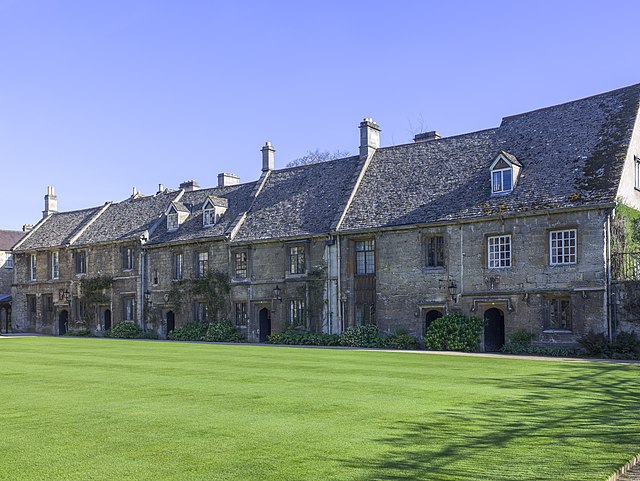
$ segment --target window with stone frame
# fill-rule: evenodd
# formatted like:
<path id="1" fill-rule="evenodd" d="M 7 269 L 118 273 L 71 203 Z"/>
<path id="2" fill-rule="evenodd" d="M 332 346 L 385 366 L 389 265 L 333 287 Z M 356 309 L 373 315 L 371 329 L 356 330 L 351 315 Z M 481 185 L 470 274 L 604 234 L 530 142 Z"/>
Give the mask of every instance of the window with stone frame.
<path id="1" fill-rule="evenodd" d="M 12 253 L 8 253 L 6 257 L 5 263 L 4 266 L 6 269 L 10 269 L 14 267 L 13 259 L 13 255 Z"/>
<path id="2" fill-rule="evenodd" d="M 122 247 L 122 270 L 133 270 L 134 266 L 134 249 L 131 247 Z"/>
<path id="3" fill-rule="evenodd" d="M 50 253 L 50 279 L 58 279 L 60 275 L 59 268 L 60 268 L 59 259 L 59 253 L 60 252 L 56 251 Z"/>
<path id="4" fill-rule="evenodd" d="M 75 262 L 75 270 L 76 274 L 87 274 L 87 252 L 83 250 L 79 250 L 74 252 Z"/>
<path id="5" fill-rule="evenodd" d="M 371 303 L 357 303 L 355 306 L 355 319 L 356 325 L 362 325 L 375 324 L 375 304 Z"/>
<path id="6" fill-rule="evenodd" d="M 179 215 L 177 211 L 172 207 L 166 217 L 167 217 L 167 230 L 170 231 L 174 231 L 178 229 L 179 225 Z"/>
<path id="7" fill-rule="evenodd" d="M 34 324 L 36 320 L 37 312 L 37 300 L 35 295 L 27 295 L 26 298 L 27 302 L 27 306 L 28 318 L 29 323 Z"/>
<path id="8" fill-rule="evenodd" d="M 577 263 L 577 229 L 568 229 L 566 230 L 562 230 L 550 231 L 549 235 L 550 263 L 552 266 L 573 264 Z"/>
<path id="9" fill-rule="evenodd" d="M 208 252 L 198 252 L 196 259 L 196 277 L 206 277 L 208 272 L 209 266 L 209 257 Z"/>
<path id="10" fill-rule="evenodd" d="M 79 297 L 74 297 L 73 300 L 75 320 L 78 321 L 84 321 L 85 317 L 85 313 L 86 305 Z"/>
<path id="11" fill-rule="evenodd" d="M 425 256 L 425 266 L 429 268 L 439 268 L 445 266 L 445 240 L 443 235 L 429 235 L 423 237 Z"/>
<path id="12" fill-rule="evenodd" d="M 133 321 L 136 319 L 135 298 L 136 297 L 130 296 L 126 297 L 123 297 L 122 302 L 122 314 L 123 312 L 122 321 Z"/>
<path id="13" fill-rule="evenodd" d="M 248 276 L 248 252 L 244 250 L 240 251 L 234 251 L 234 279 L 246 279 Z"/>
<path id="14" fill-rule="evenodd" d="M 215 213 L 215 207 L 209 202 L 207 202 L 203 211 L 203 226 L 211 226 L 215 224 L 217 220 Z"/>
<path id="15" fill-rule="evenodd" d="M 369 240 L 357 241 L 355 243 L 355 273 L 359 275 L 375 274 L 375 239 L 367 239 Z"/>
<path id="16" fill-rule="evenodd" d="M 556 298 L 551 298 L 547 299 L 547 312 L 545 326 L 545 330 L 553 330 L 570 331 L 573 329 L 572 322 L 572 314 L 570 297 L 560 297 Z"/>
<path id="17" fill-rule="evenodd" d="M 154 269 L 152 275 L 152 284 L 155 286 L 157 286 L 159 282 L 159 277 L 158 270 L 156 269 Z"/>
<path id="18" fill-rule="evenodd" d="M 183 280 L 183 253 L 174 253 L 173 258 L 173 278 L 176 280 Z"/>
<path id="19" fill-rule="evenodd" d="M 291 274 L 304 274 L 306 269 L 305 262 L 305 247 L 301 245 L 296 246 L 292 246 L 288 247 L 288 272 Z"/>
<path id="20" fill-rule="evenodd" d="M 194 308 L 195 312 L 195 318 L 197 322 L 207 322 L 208 320 L 208 308 L 206 303 L 198 301 L 196 301 L 195 304 Z"/>
<path id="21" fill-rule="evenodd" d="M 491 269 L 510 268 L 512 265 L 511 235 L 500 235 L 498 236 L 491 236 L 487 238 L 488 268 Z"/>
<path id="22" fill-rule="evenodd" d="M 37 280 L 37 253 L 36 255 L 35 253 L 30 255 L 29 260 L 30 258 L 30 280 L 34 281 Z"/>
<path id="23" fill-rule="evenodd" d="M 42 295 L 42 314 L 43 322 L 47 323 L 51 323 L 53 321 L 54 313 L 53 294 Z"/>
<path id="24" fill-rule="evenodd" d="M 246 302 L 234 302 L 235 325 L 238 326 L 246 326 L 248 321 L 247 304 Z"/>
<path id="25" fill-rule="evenodd" d="M 293 299 L 289 301 L 289 324 L 294 327 L 305 327 L 305 303 L 303 299 Z"/>

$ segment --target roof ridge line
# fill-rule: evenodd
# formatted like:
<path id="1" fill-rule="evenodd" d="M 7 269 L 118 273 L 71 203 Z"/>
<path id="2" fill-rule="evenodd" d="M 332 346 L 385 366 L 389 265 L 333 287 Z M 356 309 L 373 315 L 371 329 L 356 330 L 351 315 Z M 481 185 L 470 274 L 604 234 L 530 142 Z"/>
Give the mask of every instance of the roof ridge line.
<path id="1" fill-rule="evenodd" d="M 67 245 L 71 245 L 95 222 L 113 203 L 112 201 L 108 201 L 100 208 L 98 212 L 94 214 L 92 218 L 87 222 L 85 226 L 80 229 L 79 232 L 74 235 L 69 241 Z"/>
<path id="2" fill-rule="evenodd" d="M 23 237 L 17 244 L 13 246 L 12 251 L 17 249 L 18 248 L 34 233 L 48 220 L 54 215 L 51 212 L 48 216 L 42 219 Z"/>
<path id="3" fill-rule="evenodd" d="M 358 176 L 352 188 L 351 193 L 340 216 L 338 220 L 335 224 L 331 226 L 331 230 L 335 231 L 339 230 L 355 197 L 364 177 L 365 174 L 371 162 L 371 161 L 378 149 L 375 149 L 371 154 L 367 156 L 361 168 Z"/>

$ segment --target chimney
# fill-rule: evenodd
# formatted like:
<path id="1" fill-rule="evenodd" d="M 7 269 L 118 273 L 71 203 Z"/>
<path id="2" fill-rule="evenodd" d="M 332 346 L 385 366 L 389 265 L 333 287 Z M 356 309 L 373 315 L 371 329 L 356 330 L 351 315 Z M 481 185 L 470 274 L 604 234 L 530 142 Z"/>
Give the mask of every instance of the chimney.
<path id="1" fill-rule="evenodd" d="M 48 186 L 47 195 L 44 196 L 45 204 L 45 209 L 43 212 L 43 218 L 49 215 L 58 211 L 57 204 L 57 196 L 55 195 L 54 186 Z"/>
<path id="2" fill-rule="evenodd" d="M 164 191 L 164 187 L 162 183 L 159 183 L 158 186 L 158 190 L 157 194 L 159 194 L 163 192 Z"/>
<path id="3" fill-rule="evenodd" d="M 266 142 L 264 147 L 261 149 L 262 153 L 262 171 L 264 172 L 274 170 L 275 160 L 275 150 L 270 142 Z"/>
<path id="4" fill-rule="evenodd" d="M 437 131 L 428 131 L 430 132 L 419 133 L 414 136 L 414 142 L 417 143 L 425 142 L 429 141 L 438 140 L 442 137 L 441 136 Z"/>
<path id="5" fill-rule="evenodd" d="M 200 187 L 198 183 L 194 180 L 190 180 L 184 182 L 180 184 L 179 188 L 182 189 L 187 192 L 195 191 L 200 189 Z"/>
<path id="6" fill-rule="evenodd" d="M 25 232 L 30 232 L 32 230 L 33 226 L 32 224 L 24 224 L 22 228 L 22 231 Z"/>
<path id="7" fill-rule="evenodd" d="M 218 177 L 218 187 L 237 185 L 240 183 L 240 177 L 234 174 L 230 173 L 219 173 L 217 179 Z"/>
<path id="8" fill-rule="evenodd" d="M 364 159 L 373 154 L 380 145 L 380 126 L 370 118 L 366 118 L 359 124 L 360 134 L 360 157 Z"/>

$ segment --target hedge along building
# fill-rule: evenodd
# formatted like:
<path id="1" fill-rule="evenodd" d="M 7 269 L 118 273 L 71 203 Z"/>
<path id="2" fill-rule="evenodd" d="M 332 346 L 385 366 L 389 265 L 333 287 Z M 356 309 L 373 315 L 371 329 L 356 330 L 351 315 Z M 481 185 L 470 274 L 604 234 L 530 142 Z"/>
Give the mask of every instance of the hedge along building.
<path id="1" fill-rule="evenodd" d="M 260 180 L 240 185 L 234 176 L 221 174 L 218 188 L 200 190 L 194 182 L 184 183 L 179 191 L 71 213 L 50 213 L 16 249 L 21 267 L 15 270 L 15 293 L 21 300 L 15 312 L 27 328 L 60 333 L 49 321 L 34 324 L 27 303 L 33 302 L 36 321 L 50 312 L 48 299 L 58 293 L 58 300 L 51 302 L 56 313 L 70 307 L 64 293 L 78 282 L 69 266 L 64 278 L 46 279 L 54 253 L 102 245 L 110 254 L 113 282 L 104 305 L 118 322 L 135 312 L 137 321 L 148 320 L 161 334 L 190 320 L 210 317 L 206 298 L 179 295 L 178 265 L 182 279 L 202 277 L 208 272 L 220 271 L 230 277 L 227 313 L 245 330 L 250 341 L 264 340 L 268 332 L 293 325 L 301 329 L 338 333 L 347 326 L 374 321 L 386 332 L 403 327 L 419 337 L 433 317 L 455 310 L 488 318 L 484 349 L 498 348 L 507 334 L 523 327 L 536 333 L 538 342 L 571 343 L 588 329 L 613 333 L 611 265 L 611 226 L 619 201 L 638 210 L 640 181 L 637 115 L 640 85 L 504 119 L 498 128 L 447 138 L 431 133 L 418 135 L 414 144 L 380 148 L 380 127 L 368 118 L 360 124 L 360 155 L 316 165 L 275 171 L 273 146 L 264 145 Z M 127 244 L 134 247 L 132 269 L 122 269 L 116 259 L 128 259 Z M 133 216 L 125 204 L 156 206 Z M 103 274 L 105 269 L 87 268 L 86 278 Z M 29 279 L 30 262 L 36 263 L 36 280 Z M 94 236 L 89 234 L 101 218 L 104 223 Z"/>

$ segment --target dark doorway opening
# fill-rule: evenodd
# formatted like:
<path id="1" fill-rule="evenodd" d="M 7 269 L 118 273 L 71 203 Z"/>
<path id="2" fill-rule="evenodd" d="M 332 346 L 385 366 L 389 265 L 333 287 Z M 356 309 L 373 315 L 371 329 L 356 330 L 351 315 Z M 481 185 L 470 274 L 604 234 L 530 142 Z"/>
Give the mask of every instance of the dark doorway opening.
<path id="1" fill-rule="evenodd" d="M 175 330 L 175 315 L 173 311 L 168 311 L 166 315 L 167 329 L 167 335 L 171 332 Z"/>
<path id="2" fill-rule="evenodd" d="M 505 340 L 504 312 L 496 308 L 491 308 L 485 311 L 484 318 L 486 322 L 484 330 L 484 347 L 485 352 L 491 352 L 500 351 L 504 345 Z"/>
<path id="3" fill-rule="evenodd" d="M 259 312 L 259 342 L 266 342 L 267 338 L 271 333 L 271 318 L 270 313 L 268 308 L 262 308 Z"/>
<path id="4" fill-rule="evenodd" d="M 58 325 L 59 329 L 59 334 L 60 336 L 64 335 L 67 331 L 68 323 L 68 311 L 66 310 L 62 310 L 59 315 Z"/>
<path id="5" fill-rule="evenodd" d="M 107 330 L 111 329 L 111 311 L 108 309 L 104 311 L 104 329 Z"/>
<path id="6" fill-rule="evenodd" d="M 433 321 L 443 316 L 443 315 L 440 311 L 433 309 L 435 310 L 430 310 L 426 313 L 425 317 L 424 332 L 426 333 L 427 330 Z"/>

